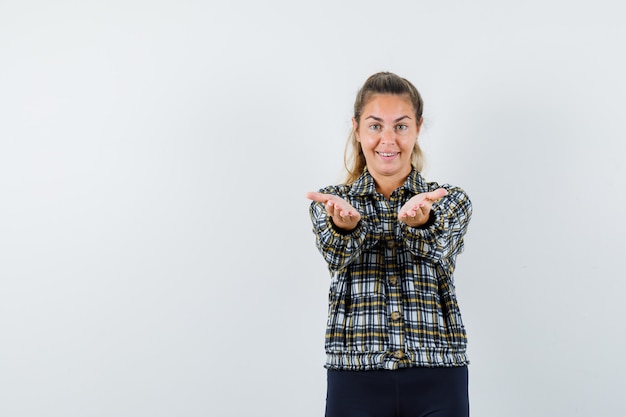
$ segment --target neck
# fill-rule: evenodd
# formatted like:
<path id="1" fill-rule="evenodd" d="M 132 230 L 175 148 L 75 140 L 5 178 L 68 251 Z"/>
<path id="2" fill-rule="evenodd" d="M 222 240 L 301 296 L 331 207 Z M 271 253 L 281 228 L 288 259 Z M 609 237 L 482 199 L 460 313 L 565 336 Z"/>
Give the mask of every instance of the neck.
<path id="1" fill-rule="evenodd" d="M 389 199 L 392 192 L 398 188 L 403 184 L 410 173 L 410 171 L 405 175 L 387 176 L 381 175 L 377 175 L 370 173 L 374 179 L 376 186 L 376 190 L 380 193 L 386 198 Z"/>

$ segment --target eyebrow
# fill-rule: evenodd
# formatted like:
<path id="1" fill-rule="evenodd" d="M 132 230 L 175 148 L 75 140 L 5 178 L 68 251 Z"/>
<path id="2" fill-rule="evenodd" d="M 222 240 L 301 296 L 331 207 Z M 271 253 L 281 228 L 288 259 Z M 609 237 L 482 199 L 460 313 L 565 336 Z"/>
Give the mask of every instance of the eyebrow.
<path id="1" fill-rule="evenodd" d="M 367 119 L 364 120 L 371 119 L 372 119 L 379 122 L 383 122 L 383 119 L 379 117 L 371 115 L 365 118 Z M 394 124 L 396 122 L 398 122 L 406 118 L 407 119 L 411 119 L 411 117 L 407 115 L 404 115 L 394 120 Z"/>

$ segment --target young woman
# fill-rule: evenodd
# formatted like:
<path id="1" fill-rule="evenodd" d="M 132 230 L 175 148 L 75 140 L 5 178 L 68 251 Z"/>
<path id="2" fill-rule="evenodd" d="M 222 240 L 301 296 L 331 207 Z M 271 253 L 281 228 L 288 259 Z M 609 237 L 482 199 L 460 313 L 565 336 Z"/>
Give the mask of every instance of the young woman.
<path id="1" fill-rule="evenodd" d="M 422 124 L 423 102 L 417 89 L 407 80 L 391 73 L 383 72 L 370 76 L 357 95 L 346 154 L 347 183 L 306 194 L 312 201 L 310 212 L 317 246 L 327 263 L 331 276 L 328 318 L 325 345 L 327 355 L 328 383 L 325 417 L 427 417 L 464 417 L 469 416 L 466 335 L 457 303 L 453 281 L 456 257 L 463 249 L 463 240 L 472 212 L 471 202 L 463 190 L 454 186 L 425 181 L 420 174 L 422 158 L 418 137 Z"/>

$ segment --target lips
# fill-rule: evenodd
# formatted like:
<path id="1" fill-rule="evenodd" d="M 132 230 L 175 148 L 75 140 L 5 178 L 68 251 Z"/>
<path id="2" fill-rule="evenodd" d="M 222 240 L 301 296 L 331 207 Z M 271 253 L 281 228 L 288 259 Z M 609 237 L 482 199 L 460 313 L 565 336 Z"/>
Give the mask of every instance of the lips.
<path id="1" fill-rule="evenodd" d="M 398 153 L 396 152 L 378 152 L 376 153 L 383 157 L 388 158 L 394 157 L 398 155 Z"/>

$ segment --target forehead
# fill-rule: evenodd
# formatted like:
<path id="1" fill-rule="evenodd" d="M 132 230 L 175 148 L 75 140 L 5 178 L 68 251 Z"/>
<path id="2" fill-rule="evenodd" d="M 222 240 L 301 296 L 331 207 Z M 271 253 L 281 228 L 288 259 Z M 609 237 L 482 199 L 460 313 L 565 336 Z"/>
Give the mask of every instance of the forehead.
<path id="1" fill-rule="evenodd" d="M 380 94 L 373 94 L 368 97 L 361 113 L 362 117 L 367 117 L 370 115 L 385 116 L 383 115 L 396 116 L 404 116 L 402 115 L 414 116 L 415 110 L 413 105 L 408 95 Z"/>

